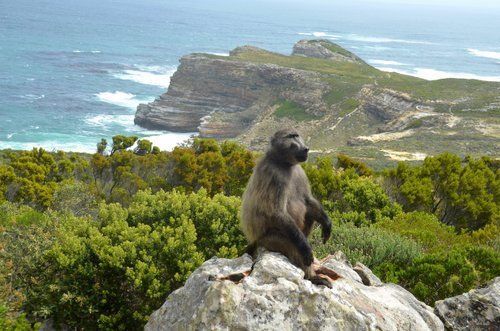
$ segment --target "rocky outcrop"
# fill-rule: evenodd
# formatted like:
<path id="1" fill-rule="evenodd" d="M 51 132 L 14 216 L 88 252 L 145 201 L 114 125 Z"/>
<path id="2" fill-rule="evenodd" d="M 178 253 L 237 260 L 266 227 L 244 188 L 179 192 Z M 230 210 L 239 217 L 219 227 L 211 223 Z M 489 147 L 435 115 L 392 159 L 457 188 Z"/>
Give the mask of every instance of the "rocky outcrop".
<path id="1" fill-rule="evenodd" d="M 192 54 L 181 58 L 180 65 L 172 78 L 167 92 L 151 103 L 139 105 L 135 117 L 135 124 L 152 129 L 163 129 L 175 132 L 190 132 L 199 131 L 202 136 L 233 137 L 249 126 L 263 108 L 280 99 L 292 101 L 304 108 L 305 111 L 318 116 L 326 112 L 327 107 L 321 98 L 328 86 L 320 79 L 321 75 L 314 72 L 279 66 L 280 65 L 254 63 L 233 58 L 219 57 L 207 54 Z M 267 52 L 256 48 L 248 46 L 235 49 L 231 54 L 235 56 L 243 52 Z"/>
<path id="2" fill-rule="evenodd" d="M 335 61 L 357 63 L 365 63 L 363 60 L 354 54 L 334 44 L 327 40 L 301 40 L 294 45 L 292 55 L 310 57 L 330 60 Z"/>
<path id="3" fill-rule="evenodd" d="M 435 307 L 435 312 L 445 323 L 446 328 L 452 330 L 500 330 L 500 277 L 498 277 L 482 288 L 472 290 L 467 293 L 436 302 Z"/>
<path id="4" fill-rule="evenodd" d="M 443 324 L 429 306 L 419 301 L 410 293 L 401 287 L 393 284 L 383 284 L 365 267 L 360 265 L 353 269 L 342 254 L 338 253 L 322 261 L 323 265 L 336 271 L 342 277 L 333 282 L 332 288 L 314 285 L 309 281 L 304 279 L 304 273 L 289 262 L 287 258 L 278 253 L 262 252 L 254 262 L 248 254 L 233 260 L 214 258 L 207 261 L 192 274 L 183 287 L 170 294 L 163 306 L 152 314 L 144 330 L 342 330 L 444 330 Z M 251 273 L 241 281 L 217 280 L 221 276 L 243 272 L 250 269 Z"/>

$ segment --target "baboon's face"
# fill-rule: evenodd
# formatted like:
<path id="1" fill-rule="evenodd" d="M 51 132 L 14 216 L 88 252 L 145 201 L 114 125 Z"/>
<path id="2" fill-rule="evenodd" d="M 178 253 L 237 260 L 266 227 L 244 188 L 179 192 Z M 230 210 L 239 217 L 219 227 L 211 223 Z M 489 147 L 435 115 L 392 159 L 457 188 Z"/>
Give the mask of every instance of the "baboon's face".
<path id="1" fill-rule="evenodd" d="M 285 161 L 291 164 L 296 164 L 307 160 L 309 148 L 305 144 L 301 137 L 296 131 L 292 130 L 282 130 L 275 133 L 271 142 L 272 147 L 280 156 Z"/>

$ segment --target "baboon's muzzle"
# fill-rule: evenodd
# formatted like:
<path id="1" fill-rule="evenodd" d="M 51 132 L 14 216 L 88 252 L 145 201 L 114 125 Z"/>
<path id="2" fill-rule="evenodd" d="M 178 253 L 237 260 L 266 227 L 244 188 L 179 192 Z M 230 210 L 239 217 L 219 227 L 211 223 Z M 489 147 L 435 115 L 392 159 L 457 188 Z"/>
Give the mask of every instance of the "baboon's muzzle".
<path id="1" fill-rule="evenodd" d="M 307 160 L 308 156 L 308 154 L 309 148 L 306 147 L 298 152 L 296 157 L 299 162 L 303 162 Z"/>

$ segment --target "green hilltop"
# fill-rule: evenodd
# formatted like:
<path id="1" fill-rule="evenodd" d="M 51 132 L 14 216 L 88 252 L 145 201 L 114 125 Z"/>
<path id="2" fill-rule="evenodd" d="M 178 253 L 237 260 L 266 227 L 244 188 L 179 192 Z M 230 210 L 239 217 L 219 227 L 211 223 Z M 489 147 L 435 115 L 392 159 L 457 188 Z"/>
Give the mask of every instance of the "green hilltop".
<path id="1" fill-rule="evenodd" d="M 381 71 L 368 64 L 351 52 L 327 40 L 308 40 L 297 43 L 291 55 L 285 55 L 253 47 L 246 46 L 235 49 L 228 57 L 205 55 L 225 61 L 238 61 L 249 63 L 272 65 L 317 73 L 328 88 L 323 91 L 321 98 L 328 108 L 326 112 L 312 114 L 306 106 L 292 100 L 277 99 L 271 103 L 277 107 L 274 117 L 264 117 L 257 120 L 254 125 L 261 128 L 252 128 L 238 139 L 251 146 L 256 143 L 258 135 L 270 134 L 272 129 L 284 124 L 297 126 L 304 131 L 314 149 L 321 153 L 345 153 L 359 157 L 373 166 L 379 167 L 398 160 L 418 161 L 427 156 L 449 151 L 464 155 L 486 155 L 498 157 L 500 150 L 498 142 L 500 135 L 500 83 L 468 79 L 441 79 L 431 81 L 398 73 Z M 296 48 L 301 44 L 312 49 L 310 53 Z"/>

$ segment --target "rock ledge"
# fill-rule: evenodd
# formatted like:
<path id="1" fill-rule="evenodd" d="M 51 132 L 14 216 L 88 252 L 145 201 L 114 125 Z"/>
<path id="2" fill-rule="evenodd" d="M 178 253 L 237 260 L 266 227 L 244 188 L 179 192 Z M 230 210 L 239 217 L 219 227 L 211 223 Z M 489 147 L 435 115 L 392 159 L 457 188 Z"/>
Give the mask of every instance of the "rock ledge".
<path id="1" fill-rule="evenodd" d="M 289 262 L 287 258 L 278 253 L 262 252 L 255 261 L 248 255 L 233 259 L 213 258 L 207 261 L 192 274 L 183 287 L 170 294 L 163 306 L 152 314 L 144 330 L 203 330 L 207 329 L 228 330 L 374 330 L 444 330 L 443 324 L 430 307 L 419 301 L 410 293 L 401 287 L 393 284 L 383 284 L 364 265 L 351 266 L 340 252 L 323 260 L 322 264 L 338 272 L 342 277 L 334 282 L 332 289 L 314 285 L 304 278 L 304 273 Z M 252 273 L 238 283 L 227 280 L 212 280 L 217 277 L 246 271 L 252 268 Z"/>

